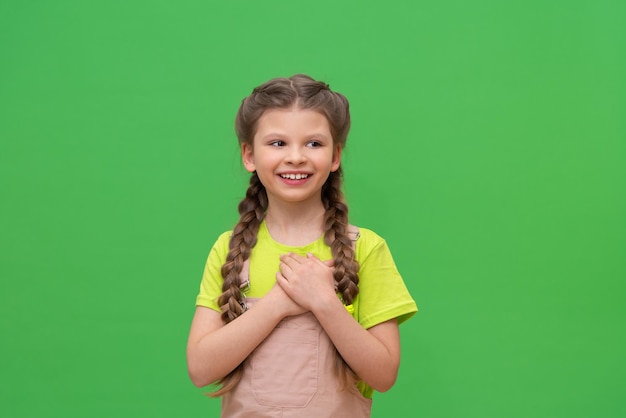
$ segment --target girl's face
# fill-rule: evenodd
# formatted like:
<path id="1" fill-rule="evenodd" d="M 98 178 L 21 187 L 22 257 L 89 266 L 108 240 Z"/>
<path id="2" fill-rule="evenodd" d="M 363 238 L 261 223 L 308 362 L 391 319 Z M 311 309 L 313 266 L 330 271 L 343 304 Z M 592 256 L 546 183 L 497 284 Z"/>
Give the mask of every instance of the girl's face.
<path id="1" fill-rule="evenodd" d="M 251 172 L 256 171 L 267 192 L 270 201 L 277 199 L 283 202 L 296 203 L 321 202 L 321 189 L 330 173 L 338 169 L 341 161 L 341 147 L 334 145 L 327 119 L 321 113 L 311 110 L 293 107 L 288 109 L 271 109 L 264 112 L 257 124 L 257 130 L 253 139 L 253 144 L 242 144 L 242 157 L 245 168 Z"/>

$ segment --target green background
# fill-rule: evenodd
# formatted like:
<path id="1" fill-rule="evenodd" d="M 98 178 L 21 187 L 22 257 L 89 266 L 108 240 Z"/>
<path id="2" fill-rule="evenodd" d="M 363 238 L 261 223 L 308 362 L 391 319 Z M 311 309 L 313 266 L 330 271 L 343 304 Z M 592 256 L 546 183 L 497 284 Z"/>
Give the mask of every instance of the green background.
<path id="1" fill-rule="evenodd" d="M 289 1 L 16 1 L 0 1 L 0 408 L 6 417 L 143 417 L 218 416 L 219 401 L 205 398 L 186 375 L 185 343 L 204 262 L 215 237 L 236 222 L 236 204 L 243 195 L 248 176 L 239 159 L 232 123 L 240 100 L 265 79 L 302 72 L 323 80 L 350 98 L 354 122 L 343 162 L 352 223 L 373 229 L 386 239 L 421 313 L 402 326 L 403 363 L 395 388 L 374 398 L 373 417 L 626 417 L 626 301 L 626 3 L 622 1 L 328 1 L 308 3 Z"/>

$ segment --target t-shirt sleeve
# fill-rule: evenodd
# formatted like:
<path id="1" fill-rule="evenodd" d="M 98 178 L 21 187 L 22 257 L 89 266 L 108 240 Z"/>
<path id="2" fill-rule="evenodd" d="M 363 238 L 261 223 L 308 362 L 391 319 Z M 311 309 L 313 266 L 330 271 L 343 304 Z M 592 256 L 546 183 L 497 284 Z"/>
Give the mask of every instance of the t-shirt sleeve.
<path id="1" fill-rule="evenodd" d="M 221 312 L 220 308 L 217 301 L 222 292 L 223 279 L 221 273 L 221 268 L 225 261 L 228 252 L 228 248 L 231 232 L 225 232 L 217 239 L 210 252 L 204 270 L 199 293 L 196 300 L 196 306 L 202 306 Z"/>
<path id="2" fill-rule="evenodd" d="M 369 234 L 363 233 L 361 237 L 366 239 L 361 243 L 357 242 L 365 253 L 360 260 L 358 306 L 358 321 L 366 329 L 391 319 L 396 318 L 399 324 L 405 321 L 415 314 L 418 310 L 415 302 L 412 298 L 396 266 L 386 242 L 369 230 Z"/>

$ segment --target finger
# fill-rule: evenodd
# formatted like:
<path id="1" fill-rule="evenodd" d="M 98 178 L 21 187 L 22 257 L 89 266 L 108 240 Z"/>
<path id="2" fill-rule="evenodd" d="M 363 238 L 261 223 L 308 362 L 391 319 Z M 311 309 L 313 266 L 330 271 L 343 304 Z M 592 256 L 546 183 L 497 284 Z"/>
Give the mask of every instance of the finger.
<path id="1" fill-rule="evenodd" d="M 292 270 L 288 264 L 285 261 L 281 260 L 278 267 L 280 272 L 285 273 L 289 270 L 290 271 Z"/>
<path id="2" fill-rule="evenodd" d="M 280 271 L 276 273 L 276 281 L 282 288 L 286 287 L 289 283 L 287 278 L 286 278 Z"/>
<path id="3" fill-rule="evenodd" d="M 317 257 L 311 253 L 307 253 L 307 258 L 311 260 L 313 260 L 320 264 L 324 265 L 326 267 L 334 267 L 334 261 L 335 260 L 331 259 L 324 261 L 321 260 Z"/>
<path id="4" fill-rule="evenodd" d="M 303 262 L 306 260 L 306 256 L 303 256 L 299 254 L 293 253 L 288 253 L 288 256 L 294 260 L 298 261 L 299 262 Z"/>
<path id="5" fill-rule="evenodd" d="M 281 261 L 292 268 L 293 269 L 307 260 L 303 257 L 299 255 L 291 253 L 287 253 L 289 254 L 282 255 L 280 258 Z"/>
<path id="6" fill-rule="evenodd" d="M 285 260 L 281 259 L 281 261 L 279 264 L 279 272 L 280 272 L 284 274 L 288 274 L 292 272 L 293 270 L 292 266 Z"/>

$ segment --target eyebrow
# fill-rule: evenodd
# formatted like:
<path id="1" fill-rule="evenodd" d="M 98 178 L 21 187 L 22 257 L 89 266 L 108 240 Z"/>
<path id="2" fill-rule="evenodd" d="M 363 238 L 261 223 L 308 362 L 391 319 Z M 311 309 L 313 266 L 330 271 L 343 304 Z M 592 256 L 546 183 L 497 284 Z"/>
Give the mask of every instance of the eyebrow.
<path id="1" fill-rule="evenodd" d="M 278 132 L 270 132 L 270 133 L 263 135 L 260 139 L 264 140 L 269 139 L 271 139 L 277 137 L 284 138 L 288 136 L 284 133 Z M 326 139 L 330 140 L 332 138 L 327 135 L 320 132 L 305 135 L 305 138 L 319 138 Z"/>

